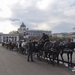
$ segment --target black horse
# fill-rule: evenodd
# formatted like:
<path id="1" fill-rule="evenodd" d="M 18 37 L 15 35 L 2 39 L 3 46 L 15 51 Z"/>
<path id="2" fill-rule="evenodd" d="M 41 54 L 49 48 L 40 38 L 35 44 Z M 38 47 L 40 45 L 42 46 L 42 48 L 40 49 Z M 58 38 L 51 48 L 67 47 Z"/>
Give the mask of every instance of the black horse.
<path id="1" fill-rule="evenodd" d="M 54 67 L 54 60 L 57 60 L 58 65 L 59 63 L 59 52 L 60 54 L 59 47 L 59 43 L 57 42 L 52 43 L 54 42 L 49 42 L 49 41 L 45 43 L 44 46 L 45 53 L 45 57 L 50 59 L 50 62 L 51 60 Z"/>
<path id="2" fill-rule="evenodd" d="M 73 42 L 68 42 L 68 43 L 60 45 L 59 48 L 60 46 L 60 53 L 62 60 L 63 64 L 64 62 L 63 55 L 64 53 L 67 54 L 68 62 L 68 66 L 72 66 L 70 67 L 74 66 L 72 64 L 72 57 L 75 46 L 75 43 Z"/>

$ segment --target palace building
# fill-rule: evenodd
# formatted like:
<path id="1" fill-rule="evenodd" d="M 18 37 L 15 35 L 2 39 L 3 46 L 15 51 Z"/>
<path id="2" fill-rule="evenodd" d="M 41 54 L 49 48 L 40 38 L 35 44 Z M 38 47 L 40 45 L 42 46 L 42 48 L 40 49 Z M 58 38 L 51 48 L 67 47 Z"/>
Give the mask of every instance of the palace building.
<path id="1" fill-rule="evenodd" d="M 26 26 L 23 22 L 18 30 L 19 33 L 25 36 L 27 35 L 28 36 L 39 36 L 43 33 L 45 33 L 49 35 L 50 36 L 52 32 L 50 31 L 38 30 L 30 30 L 27 28 L 26 27 Z"/>

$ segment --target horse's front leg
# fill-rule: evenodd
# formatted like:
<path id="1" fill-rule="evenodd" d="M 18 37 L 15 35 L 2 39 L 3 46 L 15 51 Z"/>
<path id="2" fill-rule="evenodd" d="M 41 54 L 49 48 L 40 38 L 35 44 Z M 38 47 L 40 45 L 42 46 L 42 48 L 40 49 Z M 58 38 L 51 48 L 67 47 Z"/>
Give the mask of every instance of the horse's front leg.
<path id="1" fill-rule="evenodd" d="M 63 63 L 64 63 L 63 54 L 62 52 L 60 55 Z"/>
<path id="2" fill-rule="evenodd" d="M 57 52 L 57 63 L 59 66 L 59 54 Z"/>
<path id="3" fill-rule="evenodd" d="M 48 65 L 51 61 L 51 56 L 50 58 L 51 54 L 49 53 L 48 52 L 48 56 L 47 59 L 48 57 L 47 63 L 48 61 Z"/>
<path id="4" fill-rule="evenodd" d="M 54 65 L 55 53 L 54 52 L 52 53 L 53 57 L 53 62 L 52 60 L 53 67 Z"/>
<path id="5" fill-rule="evenodd" d="M 71 67 L 73 66 L 72 61 L 72 57 L 73 53 L 71 51 L 70 55 L 70 59 Z"/>
<path id="6" fill-rule="evenodd" d="M 44 58 L 47 58 L 48 53 L 49 52 L 45 51 L 45 55 Z"/>
<path id="7" fill-rule="evenodd" d="M 67 53 L 68 63 L 68 67 L 69 65 L 69 53 Z"/>

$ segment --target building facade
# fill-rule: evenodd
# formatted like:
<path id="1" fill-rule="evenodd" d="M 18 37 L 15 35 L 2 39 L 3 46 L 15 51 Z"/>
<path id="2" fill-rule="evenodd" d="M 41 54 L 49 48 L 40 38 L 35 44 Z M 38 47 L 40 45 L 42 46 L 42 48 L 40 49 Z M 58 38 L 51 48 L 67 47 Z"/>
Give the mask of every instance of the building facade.
<path id="1" fill-rule="evenodd" d="M 19 41 L 19 34 L 0 34 L 0 42 L 4 42 L 15 41 Z"/>
<path id="2" fill-rule="evenodd" d="M 45 33 L 49 35 L 50 37 L 52 32 L 50 31 L 38 30 L 30 30 L 27 28 L 26 27 L 26 26 L 23 22 L 18 30 L 19 33 L 21 34 L 25 37 L 38 36 L 39 36 L 43 33 Z"/>
<path id="3" fill-rule="evenodd" d="M 45 34 L 51 35 L 51 31 L 47 31 L 41 30 L 28 30 L 27 32 L 29 36 L 41 36 L 42 33 L 47 33 Z"/>

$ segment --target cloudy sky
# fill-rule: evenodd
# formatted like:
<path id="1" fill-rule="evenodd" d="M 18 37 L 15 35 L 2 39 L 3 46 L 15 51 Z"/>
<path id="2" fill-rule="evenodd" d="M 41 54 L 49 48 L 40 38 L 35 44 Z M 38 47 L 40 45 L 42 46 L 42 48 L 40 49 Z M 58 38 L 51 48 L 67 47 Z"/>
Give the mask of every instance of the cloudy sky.
<path id="1" fill-rule="evenodd" d="M 13 30 L 17 30 L 20 26 L 23 21 L 24 23 L 25 24 L 27 28 L 31 29 L 46 30 L 50 30 L 54 33 L 63 32 L 70 32 L 74 31 L 73 28 L 74 26 L 75 28 L 75 0 L 0 0 L 0 32 L 7 33 L 8 33 Z"/>

